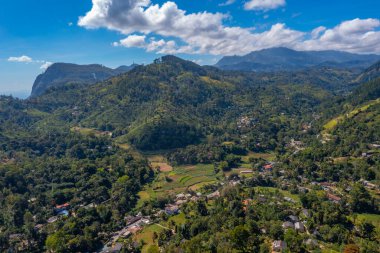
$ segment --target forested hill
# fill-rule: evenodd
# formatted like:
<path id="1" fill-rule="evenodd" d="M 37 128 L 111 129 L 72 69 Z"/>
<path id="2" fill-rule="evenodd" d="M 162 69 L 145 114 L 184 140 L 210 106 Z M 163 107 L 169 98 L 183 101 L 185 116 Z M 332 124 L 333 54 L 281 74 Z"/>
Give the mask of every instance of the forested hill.
<path id="1" fill-rule="evenodd" d="M 127 72 L 137 66 L 134 64 L 130 66 L 121 66 L 115 69 L 108 68 L 102 65 L 95 64 L 87 65 L 81 65 L 65 63 L 54 63 L 43 73 L 38 76 L 34 82 L 31 94 L 32 97 L 38 96 L 44 93 L 48 89 L 52 87 L 57 87 L 62 86 L 68 84 L 91 84 L 109 79 L 110 77 Z"/>
<path id="2" fill-rule="evenodd" d="M 366 69 L 357 79 L 357 82 L 366 82 L 370 81 L 375 80 L 375 79 L 380 77 L 380 61 Z"/>
<path id="3" fill-rule="evenodd" d="M 304 73 L 296 74 L 293 78 L 294 82 L 288 83 L 285 78 L 280 75 L 278 77 L 236 73 L 227 73 L 214 68 L 202 67 L 194 63 L 171 56 L 167 56 L 152 64 L 138 67 L 122 76 L 115 77 L 107 81 L 86 87 L 70 86 L 50 90 L 43 96 L 31 99 L 27 102 L 42 111 L 53 113 L 66 120 L 69 124 L 102 130 L 112 131 L 114 136 L 118 141 L 131 143 L 140 149 L 170 149 L 198 143 L 209 135 L 223 135 L 226 130 L 234 131 L 236 120 L 248 114 L 255 114 L 255 121 L 267 121 L 268 129 L 289 123 L 282 122 L 281 115 L 287 115 L 289 119 L 312 113 L 312 108 L 331 96 L 328 90 L 321 88 L 319 83 L 314 78 L 313 74 L 308 75 Z"/>

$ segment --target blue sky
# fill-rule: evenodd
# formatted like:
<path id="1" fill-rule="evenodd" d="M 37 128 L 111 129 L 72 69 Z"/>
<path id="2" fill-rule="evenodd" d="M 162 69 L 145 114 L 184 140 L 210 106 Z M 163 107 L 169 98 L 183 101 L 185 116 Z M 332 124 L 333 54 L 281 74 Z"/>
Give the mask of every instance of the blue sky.
<path id="1" fill-rule="evenodd" d="M 159 0 L 29 0 L 5 0 L 1 2 L 0 15 L 0 94 L 18 94 L 29 92 L 36 76 L 44 71 L 40 66 L 55 62 L 69 62 L 81 64 L 99 63 L 111 67 L 136 63 L 148 63 L 163 54 L 176 54 L 184 58 L 203 64 L 213 64 L 224 55 L 239 54 L 274 46 L 284 46 L 301 50 L 314 50 L 333 49 L 361 53 L 380 53 L 380 1 L 376 0 L 244 0 L 175 0 L 170 2 Z"/>

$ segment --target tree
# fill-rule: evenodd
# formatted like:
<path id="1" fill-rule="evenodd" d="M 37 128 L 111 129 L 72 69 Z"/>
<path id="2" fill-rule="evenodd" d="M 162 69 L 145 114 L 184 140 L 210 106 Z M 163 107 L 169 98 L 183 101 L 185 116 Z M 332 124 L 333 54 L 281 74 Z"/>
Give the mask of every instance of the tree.
<path id="1" fill-rule="evenodd" d="M 68 252 L 66 246 L 66 239 L 65 241 L 66 236 L 63 232 L 59 231 L 55 233 L 48 236 L 45 243 L 46 247 L 49 252 L 61 253 Z"/>
<path id="2" fill-rule="evenodd" d="M 366 213 L 364 212 L 370 213 L 374 211 L 372 196 L 371 196 L 362 184 L 356 184 L 350 192 L 351 198 L 351 205 L 354 212 L 355 212 Z"/>
<path id="3" fill-rule="evenodd" d="M 250 235 L 248 230 L 242 225 L 236 227 L 230 232 L 232 242 L 233 242 L 235 247 L 240 250 L 244 251 L 246 247 L 248 239 Z"/>
<path id="4" fill-rule="evenodd" d="M 197 204 L 197 213 L 198 211 L 199 215 L 204 216 L 208 215 L 208 211 L 206 205 L 204 201 L 198 201 Z"/>
<path id="5" fill-rule="evenodd" d="M 366 222 L 362 222 L 359 226 L 359 230 L 362 237 L 370 239 L 372 238 L 375 231 L 375 226 L 373 224 Z"/>

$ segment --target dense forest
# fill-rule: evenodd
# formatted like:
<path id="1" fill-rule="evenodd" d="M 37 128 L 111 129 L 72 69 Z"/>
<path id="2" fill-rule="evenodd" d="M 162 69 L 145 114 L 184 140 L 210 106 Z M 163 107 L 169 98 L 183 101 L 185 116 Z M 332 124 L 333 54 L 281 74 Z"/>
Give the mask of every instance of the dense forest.
<path id="1" fill-rule="evenodd" d="M 141 202 L 141 191 L 145 190 L 163 175 L 147 157 L 152 154 L 160 154 L 170 166 L 211 166 L 216 181 L 199 189 L 204 195 L 216 191 L 221 192 L 216 199 L 198 198 L 181 206 L 181 214 L 187 219 L 180 224 L 169 222 L 170 228 L 154 235 L 154 244 L 147 250 L 158 253 L 158 247 L 164 252 L 270 252 L 273 241 L 286 241 L 286 252 L 324 252 L 315 244 L 319 242 L 338 247 L 358 247 L 360 251 L 344 252 L 379 252 L 380 227 L 368 222 L 357 223 L 356 216 L 362 214 L 379 215 L 380 149 L 380 82 L 372 67 L 363 73 L 356 69 L 339 69 L 320 67 L 292 72 L 260 73 L 225 71 L 212 67 L 205 67 L 171 56 L 165 56 L 146 66 L 138 66 L 126 73 L 92 85 L 72 84 L 50 88 L 45 94 L 24 100 L 3 96 L 0 102 L 0 252 L 99 252 L 109 241 L 114 232 L 123 228 L 127 217 L 141 212 L 154 218 L 157 222 L 170 219 L 167 214 L 154 216 L 155 211 L 172 202 L 174 192 L 163 197 L 153 197 Z M 303 234 L 297 228 L 283 229 L 282 224 L 291 215 L 301 217 L 309 232 Z M 130 239 L 122 240 L 124 252 L 138 252 L 147 248 L 139 241 Z M 243 176 L 233 169 L 250 167 L 254 174 L 251 178 Z M 283 202 L 284 191 L 297 196 L 299 203 Z M 168 182 L 173 179 L 168 173 L 164 179 Z M 270 173 L 262 172 L 263 168 L 270 168 Z M 326 185 L 334 185 L 334 192 Z"/>

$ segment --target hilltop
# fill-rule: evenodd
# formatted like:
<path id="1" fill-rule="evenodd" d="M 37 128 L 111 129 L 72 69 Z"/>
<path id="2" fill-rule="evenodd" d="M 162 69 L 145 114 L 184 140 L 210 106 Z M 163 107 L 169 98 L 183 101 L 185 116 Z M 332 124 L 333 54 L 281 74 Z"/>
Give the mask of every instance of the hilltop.
<path id="1" fill-rule="evenodd" d="M 85 65 L 81 65 L 66 63 L 54 63 L 43 73 L 38 76 L 35 81 L 32 88 L 31 97 L 35 97 L 40 95 L 50 88 L 55 87 L 59 87 L 68 84 L 83 84 L 87 85 L 103 81 L 117 75 L 127 72 L 137 66 L 136 65 L 126 66 L 121 66 L 115 69 L 113 69 L 97 64 Z"/>

